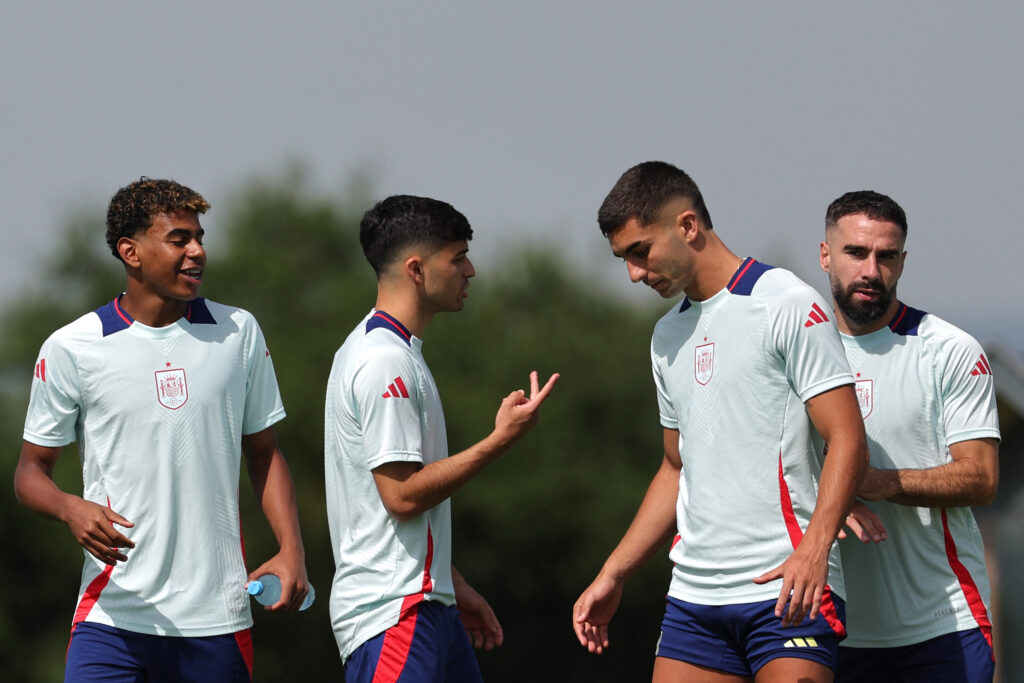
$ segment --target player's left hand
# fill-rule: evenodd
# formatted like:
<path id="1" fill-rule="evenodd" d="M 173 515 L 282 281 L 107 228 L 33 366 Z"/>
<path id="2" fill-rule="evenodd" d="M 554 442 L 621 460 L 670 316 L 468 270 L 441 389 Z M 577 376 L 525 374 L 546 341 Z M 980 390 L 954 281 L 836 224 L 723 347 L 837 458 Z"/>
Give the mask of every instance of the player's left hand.
<path id="1" fill-rule="evenodd" d="M 297 611 L 309 590 L 309 583 L 304 561 L 304 554 L 300 551 L 288 551 L 282 550 L 247 575 L 250 582 L 266 574 L 275 574 L 281 581 L 282 586 L 280 599 L 277 603 L 264 607 L 269 611 Z"/>
<path id="2" fill-rule="evenodd" d="M 503 630 L 492 609 L 485 599 L 465 581 L 455 581 L 456 605 L 459 611 L 460 619 L 474 647 L 490 650 L 501 645 L 503 641 Z"/>
<path id="3" fill-rule="evenodd" d="M 827 554 L 813 555 L 810 550 L 804 550 L 806 544 L 801 544 L 781 565 L 754 579 L 754 583 L 763 584 L 780 578 L 784 581 L 774 612 L 776 617 L 782 617 L 782 627 L 799 624 L 807 617 L 815 620 L 820 609 L 828 574 L 828 558 Z"/>

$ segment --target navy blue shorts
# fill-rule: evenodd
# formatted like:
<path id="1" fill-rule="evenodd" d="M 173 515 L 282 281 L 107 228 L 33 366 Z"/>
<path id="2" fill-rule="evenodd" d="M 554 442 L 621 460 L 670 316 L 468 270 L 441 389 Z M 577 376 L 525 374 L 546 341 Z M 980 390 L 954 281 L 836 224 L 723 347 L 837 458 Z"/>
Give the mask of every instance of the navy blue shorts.
<path id="1" fill-rule="evenodd" d="M 839 653 L 839 666 L 836 679 L 837 683 L 851 683 L 868 680 L 875 683 L 991 683 L 994 675 L 994 657 L 992 648 L 979 628 L 940 636 L 920 643 L 890 648 L 863 648 L 841 647 Z"/>
<path id="2" fill-rule="evenodd" d="M 427 601 L 416 604 L 404 609 L 397 624 L 359 646 L 345 662 L 346 683 L 482 683 L 482 676 L 468 636 L 460 620 L 457 608 Z"/>
<path id="3" fill-rule="evenodd" d="M 206 682 L 249 683 L 251 678 L 253 654 L 250 629 L 231 634 L 201 637 L 162 636 L 138 633 L 92 622 L 79 622 L 73 629 L 66 660 L 65 681 L 77 683 L 136 683 L 144 681 L 148 683 Z"/>
<path id="4" fill-rule="evenodd" d="M 655 656 L 673 659 L 744 677 L 752 677 L 769 661 L 780 658 L 797 658 L 815 661 L 835 671 L 838 643 L 845 634 L 845 602 L 829 593 L 821 614 L 813 621 L 805 617 L 801 624 L 783 627 L 780 618 L 774 615 L 777 599 L 759 602 L 720 606 L 708 606 L 685 602 L 669 597 Z"/>

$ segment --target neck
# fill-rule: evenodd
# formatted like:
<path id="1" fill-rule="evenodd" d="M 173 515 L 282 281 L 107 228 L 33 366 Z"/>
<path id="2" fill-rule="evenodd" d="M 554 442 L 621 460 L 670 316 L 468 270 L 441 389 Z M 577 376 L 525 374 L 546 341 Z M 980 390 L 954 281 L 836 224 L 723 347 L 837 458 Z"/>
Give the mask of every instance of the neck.
<path id="1" fill-rule="evenodd" d="M 422 339 L 426 327 L 432 318 L 433 314 L 422 310 L 415 301 L 411 301 L 409 297 L 394 293 L 385 287 L 379 285 L 377 298 L 375 304 L 376 309 L 387 313 L 399 321 L 415 336 Z"/>
<path id="2" fill-rule="evenodd" d="M 743 259 L 731 251 L 714 234 L 709 232 L 707 236 L 704 248 L 694 254 L 694 273 L 693 282 L 684 291 L 691 300 L 702 301 L 709 299 L 727 286 L 730 280 L 737 271 Z"/>
<path id="3" fill-rule="evenodd" d="M 125 293 L 120 300 L 120 307 L 135 320 L 144 325 L 151 327 L 164 327 L 172 324 L 185 315 L 189 305 L 189 301 L 166 299 L 144 290 L 132 286 L 130 281 Z"/>

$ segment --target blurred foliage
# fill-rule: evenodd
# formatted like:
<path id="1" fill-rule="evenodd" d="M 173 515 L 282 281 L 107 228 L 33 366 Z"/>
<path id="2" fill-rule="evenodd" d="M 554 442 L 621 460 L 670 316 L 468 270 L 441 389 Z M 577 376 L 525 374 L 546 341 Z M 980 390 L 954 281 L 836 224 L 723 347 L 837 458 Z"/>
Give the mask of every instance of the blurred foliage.
<path id="1" fill-rule="evenodd" d="M 612 647 L 601 657 L 589 655 L 577 644 L 571 629 L 571 608 L 627 526 L 660 459 L 661 436 L 648 359 L 648 336 L 663 306 L 657 299 L 643 309 L 608 296 L 585 271 L 567 266 L 556 241 L 506 253 L 500 263 L 478 265 L 464 312 L 436 317 L 425 334 L 424 352 L 442 393 L 453 452 L 486 436 L 501 398 L 514 389 L 527 387 L 529 370 L 563 375 L 534 431 L 453 497 L 455 564 L 491 603 L 504 625 L 505 645 L 478 656 L 487 681 L 647 680 L 670 572 L 664 553 L 631 580 L 612 630 Z M 300 170 L 276 178 L 251 182 L 229 201 L 216 202 L 218 234 L 213 236 L 204 296 L 251 310 L 260 322 L 270 345 L 288 417 L 275 428 L 296 480 L 309 574 L 321 597 L 307 613 L 274 615 L 255 608 L 256 681 L 340 680 L 342 669 L 329 621 L 327 596 L 333 572 L 325 509 L 322 460 L 324 387 L 334 351 L 374 302 L 375 281 L 357 243 L 358 218 L 371 202 L 367 184 L 356 182 L 329 198 L 313 192 Z M 0 680 L 60 681 L 83 553 L 63 526 L 30 513 L 9 495 L 0 497 L 7 560 L 0 567 L 7 590 L 0 612 Z M 28 291 L 0 317 L 0 429 L 3 471 L 11 477 L 17 460 L 32 371 L 39 346 L 54 329 L 103 304 L 123 288 L 123 270 L 105 249 L 101 213 L 73 220 L 51 261 L 41 264 L 35 291 Z M 243 476 L 241 485 L 248 563 L 253 567 L 275 552 L 275 542 Z M 58 464 L 54 477 L 63 489 L 80 493 L 81 477 L 71 445 Z"/>

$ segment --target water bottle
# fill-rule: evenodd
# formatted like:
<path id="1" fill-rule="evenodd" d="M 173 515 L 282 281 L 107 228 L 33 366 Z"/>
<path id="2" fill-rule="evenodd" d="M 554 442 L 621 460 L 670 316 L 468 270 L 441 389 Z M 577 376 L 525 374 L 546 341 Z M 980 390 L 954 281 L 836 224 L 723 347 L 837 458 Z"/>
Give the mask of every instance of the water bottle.
<path id="1" fill-rule="evenodd" d="M 280 600 L 282 589 L 280 580 L 275 574 L 265 574 L 254 580 L 249 582 L 246 590 L 260 605 L 269 606 L 275 604 Z M 312 584 L 308 584 L 308 592 L 298 610 L 305 610 L 314 603 L 315 593 Z"/>

